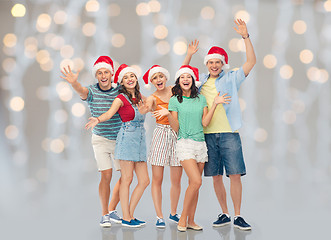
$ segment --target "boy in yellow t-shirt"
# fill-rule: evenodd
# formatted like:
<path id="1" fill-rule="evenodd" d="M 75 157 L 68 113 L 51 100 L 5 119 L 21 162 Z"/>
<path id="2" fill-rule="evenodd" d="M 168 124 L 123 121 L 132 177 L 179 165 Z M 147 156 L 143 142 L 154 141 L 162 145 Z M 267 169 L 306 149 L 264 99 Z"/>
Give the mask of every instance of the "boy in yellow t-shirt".
<path id="1" fill-rule="evenodd" d="M 210 49 L 204 61 L 209 73 L 200 75 L 202 85 L 199 89 L 200 93 L 206 97 L 208 108 L 216 94 L 222 95 L 226 93 L 231 97 L 231 103 L 227 105 L 219 105 L 216 110 L 209 126 L 204 128 L 205 138 L 208 150 L 208 161 L 205 165 L 204 170 L 204 176 L 213 176 L 213 182 L 216 195 L 223 212 L 218 215 L 218 219 L 212 225 L 216 227 L 226 225 L 231 223 L 226 198 L 226 192 L 223 181 L 223 174 L 224 168 L 231 183 L 231 197 L 233 202 L 235 215 L 234 220 L 234 227 L 244 230 L 251 230 L 251 226 L 240 215 L 242 192 L 241 176 L 246 175 L 246 170 L 242 152 L 241 141 L 238 130 L 242 126 L 241 112 L 239 102 L 238 91 L 241 84 L 252 69 L 256 62 L 254 50 L 251 42 L 249 36 L 245 22 L 238 18 L 234 23 L 237 25 L 236 32 L 241 35 L 244 40 L 246 51 L 246 62 L 236 71 L 230 71 L 226 73 L 222 70 L 229 68 L 228 61 L 228 56 L 224 49 L 215 46 Z"/>

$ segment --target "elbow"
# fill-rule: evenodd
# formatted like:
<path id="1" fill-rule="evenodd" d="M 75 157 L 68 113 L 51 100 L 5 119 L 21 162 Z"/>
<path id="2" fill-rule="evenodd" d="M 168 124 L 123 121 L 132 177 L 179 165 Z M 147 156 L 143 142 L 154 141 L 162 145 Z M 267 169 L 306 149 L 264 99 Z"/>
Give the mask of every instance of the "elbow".
<path id="1" fill-rule="evenodd" d="M 210 124 L 205 121 L 202 121 L 203 128 L 204 127 L 206 127 Z"/>

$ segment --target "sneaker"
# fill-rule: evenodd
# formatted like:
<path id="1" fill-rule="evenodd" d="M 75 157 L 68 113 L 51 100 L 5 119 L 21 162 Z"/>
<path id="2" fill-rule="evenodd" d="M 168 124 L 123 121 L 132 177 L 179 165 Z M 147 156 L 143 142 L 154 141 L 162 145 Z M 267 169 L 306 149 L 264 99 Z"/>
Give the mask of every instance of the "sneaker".
<path id="1" fill-rule="evenodd" d="M 141 226 L 142 226 L 146 224 L 146 222 L 141 220 L 139 220 L 136 218 L 132 220 L 136 222 Z"/>
<path id="2" fill-rule="evenodd" d="M 103 216 L 102 217 L 100 222 L 100 226 L 103 227 L 111 227 L 111 224 L 109 219 L 109 215 L 107 214 Z"/>
<path id="3" fill-rule="evenodd" d="M 132 219 L 129 221 L 123 220 L 122 218 L 122 226 L 136 228 L 136 227 L 140 227 L 141 225 L 134 220 Z"/>
<path id="4" fill-rule="evenodd" d="M 159 228 L 165 228 L 166 227 L 165 222 L 163 218 L 158 218 L 156 223 L 156 227 Z"/>
<path id="5" fill-rule="evenodd" d="M 180 219 L 180 215 L 179 215 L 176 213 L 175 215 L 171 215 L 170 213 L 169 220 L 170 220 L 176 223 L 178 223 L 179 219 Z"/>
<path id="6" fill-rule="evenodd" d="M 242 230 L 251 230 L 251 226 L 240 216 L 238 216 L 234 218 L 234 227 L 235 227 Z"/>
<path id="7" fill-rule="evenodd" d="M 229 215 L 227 214 L 222 213 L 224 214 L 220 214 L 219 213 L 218 218 L 214 223 L 213 221 L 213 226 L 215 227 L 219 227 L 227 225 L 231 223 L 231 219 Z"/>
<path id="8" fill-rule="evenodd" d="M 116 210 L 109 212 L 109 215 L 108 213 L 110 221 L 114 222 L 115 223 L 122 223 L 122 219 L 121 218 L 118 214 Z"/>

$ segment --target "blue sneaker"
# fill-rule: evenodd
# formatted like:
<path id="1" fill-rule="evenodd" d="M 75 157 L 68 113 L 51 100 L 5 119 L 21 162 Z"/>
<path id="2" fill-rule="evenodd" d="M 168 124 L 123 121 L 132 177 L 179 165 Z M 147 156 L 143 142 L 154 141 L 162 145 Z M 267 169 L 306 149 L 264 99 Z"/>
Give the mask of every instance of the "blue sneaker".
<path id="1" fill-rule="evenodd" d="M 220 214 L 219 213 L 218 218 L 214 223 L 213 221 L 213 226 L 215 227 L 219 227 L 227 225 L 231 223 L 231 219 L 229 215 L 227 214 L 222 213 L 224 214 Z"/>
<path id="2" fill-rule="evenodd" d="M 179 215 L 176 213 L 175 215 L 171 215 L 170 213 L 169 220 L 170 220 L 176 223 L 178 223 L 179 219 L 180 219 L 180 215 Z"/>
<path id="3" fill-rule="evenodd" d="M 116 210 L 109 212 L 109 215 L 108 213 L 110 221 L 114 222 L 115 223 L 122 223 L 122 219 L 121 218 L 118 214 Z"/>
<path id="4" fill-rule="evenodd" d="M 134 228 L 142 226 L 134 220 L 132 219 L 129 221 L 123 220 L 122 218 L 122 226 Z"/>
<path id="5" fill-rule="evenodd" d="M 111 227 L 111 224 L 109 219 L 109 215 L 107 214 L 103 216 L 102 217 L 100 222 L 100 226 L 103 227 Z"/>
<path id="6" fill-rule="evenodd" d="M 251 230 L 251 226 L 240 216 L 238 216 L 234 218 L 234 227 L 235 227 L 241 230 Z"/>
<path id="7" fill-rule="evenodd" d="M 136 218 L 132 220 L 136 222 L 141 226 L 142 226 L 146 224 L 146 222 L 141 220 L 139 220 Z"/>
<path id="8" fill-rule="evenodd" d="M 165 228 L 166 227 L 165 222 L 163 218 L 158 218 L 156 223 L 156 227 L 159 228 Z"/>

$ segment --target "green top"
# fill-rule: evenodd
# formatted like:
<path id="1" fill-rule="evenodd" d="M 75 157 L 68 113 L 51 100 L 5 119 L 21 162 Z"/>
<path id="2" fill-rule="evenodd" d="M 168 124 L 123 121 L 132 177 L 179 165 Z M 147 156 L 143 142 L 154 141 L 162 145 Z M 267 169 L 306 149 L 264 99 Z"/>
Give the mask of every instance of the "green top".
<path id="1" fill-rule="evenodd" d="M 190 139 L 201 142 L 205 140 L 204 137 L 202 122 L 203 110 L 207 105 L 206 98 L 202 95 L 198 95 L 198 97 L 194 98 L 187 97 L 183 96 L 183 102 L 181 103 L 178 102 L 177 96 L 171 97 L 169 102 L 168 109 L 170 111 L 174 111 L 178 113 L 179 128 L 178 139 L 184 138 L 185 139 Z"/>

